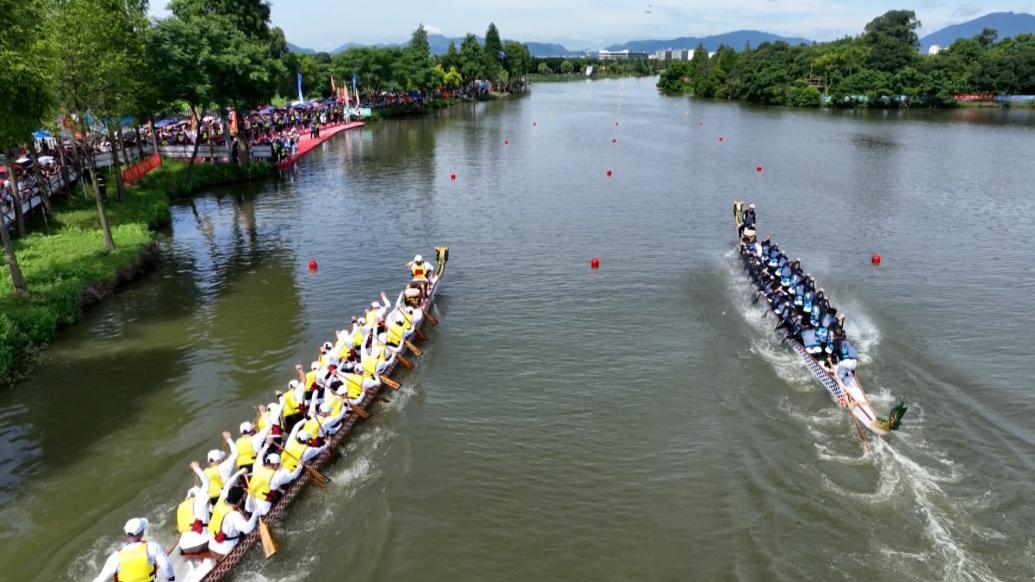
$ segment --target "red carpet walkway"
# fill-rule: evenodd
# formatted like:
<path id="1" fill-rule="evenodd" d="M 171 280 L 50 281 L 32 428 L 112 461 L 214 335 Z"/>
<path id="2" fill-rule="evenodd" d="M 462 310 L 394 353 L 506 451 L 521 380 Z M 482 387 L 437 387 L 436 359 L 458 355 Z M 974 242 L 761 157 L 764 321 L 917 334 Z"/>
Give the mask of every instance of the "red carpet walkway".
<path id="1" fill-rule="evenodd" d="M 302 135 L 299 140 L 297 151 L 295 155 L 276 164 L 277 169 L 283 169 L 292 165 L 319 145 L 339 133 L 344 131 L 365 126 L 363 122 L 356 121 L 330 127 L 321 127 L 319 138 L 312 138 L 307 134 Z"/>

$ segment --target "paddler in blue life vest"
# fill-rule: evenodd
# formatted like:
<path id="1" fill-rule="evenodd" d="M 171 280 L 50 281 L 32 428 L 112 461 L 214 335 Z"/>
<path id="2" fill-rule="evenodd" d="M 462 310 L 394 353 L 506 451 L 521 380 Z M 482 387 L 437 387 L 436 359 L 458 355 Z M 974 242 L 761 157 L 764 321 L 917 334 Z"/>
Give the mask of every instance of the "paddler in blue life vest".
<path id="1" fill-rule="evenodd" d="M 108 582 L 115 580 L 122 582 L 154 582 L 160 569 L 168 582 L 175 582 L 175 573 L 167 555 L 156 542 L 145 542 L 143 536 L 150 523 L 144 518 L 133 518 L 126 522 L 124 529 L 127 539 L 123 546 L 109 557 L 94 582 Z"/>
<path id="2" fill-rule="evenodd" d="M 252 514 L 250 519 L 246 519 L 242 511 L 242 507 L 245 496 L 245 490 L 240 487 L 233 487 L 228 492 L 226 496 L 220 499 L 214 509 L 207 529 L 210 536 L 208 547 L 210 551 L 222 555 L 228 554 L 239 542 L 241 537 L 253 532 L 261 515 L 257 512 Z"/>
<path id="3" fill-rule="evenodd" d="M 847 339 L 843 329 L 839 329 L 835 337 L 833 354 L 831 354 L 830 361 L 832 367 L 836 361 L 837 372 L 838 376 L 843 384 L 848 384 L 857 367 L 858 357 L 858 353 L 854 346 Z"/>
<path id="4" fill-rule="evenodd" d="M 741 222 L 739 226 L 739 231 L 742 236 L 744 231 L 749 228 L 753 228 L 756 223 L 756 212 L 754 204 L 750 204 L 746 210 L 745 209 L 741 217 Z"/>

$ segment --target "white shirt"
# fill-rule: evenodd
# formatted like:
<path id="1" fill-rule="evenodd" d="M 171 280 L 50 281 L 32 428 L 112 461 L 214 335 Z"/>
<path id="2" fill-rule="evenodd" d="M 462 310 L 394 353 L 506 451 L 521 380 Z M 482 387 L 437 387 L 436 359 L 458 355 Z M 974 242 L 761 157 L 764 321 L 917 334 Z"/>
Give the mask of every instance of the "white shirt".
<path id="1" fill-rule="evenodd" d="M 136 543 L 146 543 L 148 560 L 153 564 L 156 564 L 159 572 L 164 574 L 167 580 L 174 580 L 175 576 L 172 564 L 170 563 L 166 554 L 156 542 L 131 542 L 133 543 L 124 544 L 120 550 Z M 100 573 L 94 580 L 94 582 L 109 582 L 113 580 L 118 571 L 119 563 L 119 551 L 115 551 L 110 555 Z"/>

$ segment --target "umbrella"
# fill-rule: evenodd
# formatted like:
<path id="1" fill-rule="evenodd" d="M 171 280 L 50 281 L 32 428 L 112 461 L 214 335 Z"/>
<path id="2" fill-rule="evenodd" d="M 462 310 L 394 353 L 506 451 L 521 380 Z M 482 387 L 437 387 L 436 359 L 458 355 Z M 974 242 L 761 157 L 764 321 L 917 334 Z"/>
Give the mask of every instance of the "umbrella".
<path id="1" fill-rule="evenodd" d="M 52 134 L 45 130 L 41 129 L 33 132 L 33 138 L 36 140 L 40 140 L 52 137 Z"/>

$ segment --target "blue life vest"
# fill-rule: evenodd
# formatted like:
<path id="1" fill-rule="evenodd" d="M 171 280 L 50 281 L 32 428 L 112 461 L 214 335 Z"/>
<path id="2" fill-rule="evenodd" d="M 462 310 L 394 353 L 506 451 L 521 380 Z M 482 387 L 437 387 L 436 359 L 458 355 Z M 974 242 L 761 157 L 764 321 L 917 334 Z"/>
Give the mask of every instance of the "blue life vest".
<path id="1" fill-rule="evenodd" d="M 802 330 L 801 335 L 803 345 L 807 348 L 815 347 L 818 343 L 816 339 L 815 331 L 811 329 L 807 329 L 803 331 Z"/>
<path id="2" fill-rule="evenodd" d="M 856 349 L 846 340 L 842 340 L 840 343 L 840 360 L 851 359 L 858 359 L 858 353 Z"/>
<path id="3" fill-rule="evenodd" d="M 817 309 L 813 309 L 810 313 L 810 319 L 811 323 L 815 326 L 818 325 L 819 321 L 819 310 Z"/>
<path id="4" fill-rule="evenodd" d="M 803 299 L 803 309 L 807 314 L 812 312 L 814 294 L 810 291 L 805 291 Z"/>
<path id="5" fill-rule="evenodd" d="M 815 329 L 817 339 L 821 343 L 825 343 L 828 339 L 828 328 L 824 326 L 821 326 Z"/>
<path id="6" fill-rule="evenodd" d="M 825 312 L 822 318 L 822 327 L 829 328 L 834 323 L 835 319 L 829 312 Z"/>
<path id="7" fill-rule="evenodd" d="M 794 304 L 799 307 L 803 306 L 803 299 L 804 287 L 801 283 L 797 285 L 791 288 L 791 290 L 794 295 Z"/>

